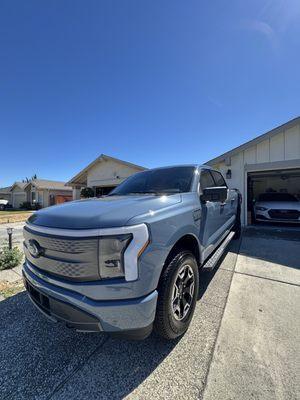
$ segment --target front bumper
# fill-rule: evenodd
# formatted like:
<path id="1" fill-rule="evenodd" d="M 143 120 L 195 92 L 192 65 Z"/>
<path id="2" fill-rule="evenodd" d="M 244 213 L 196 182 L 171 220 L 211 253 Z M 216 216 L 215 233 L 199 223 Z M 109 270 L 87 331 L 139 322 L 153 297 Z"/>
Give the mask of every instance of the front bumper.
<path id="1" fill-rule="evenodd" d="M 264 211 L 260 210 L 255 210 L 255 219 L 258 221 L 274 223 L 274 222 L 283 223 L 300 223 L 300 218 L 288 218 L 272 217 L 269 213 L 270 209 L 268 209 Z"/>
<path id="2" fill-rule="evenodd" d="M 146 296 L 137 299 L 115 300 L 94 300 L 74 291 L 62 288 L 45 281 L 33 273 L 25 263 L 23 266 L 23 275 L 26 288 L 31 299 L 41 312 L 54 322 L 59 321 L 65 322 L 68 327 L 72 327 L 80 331 L 99 331 L 113 333 L 125 333 L 135 332 L 138 337 L 138 332 L 148 332 L 154 320 L 158 295 L 156 290 Z"/>

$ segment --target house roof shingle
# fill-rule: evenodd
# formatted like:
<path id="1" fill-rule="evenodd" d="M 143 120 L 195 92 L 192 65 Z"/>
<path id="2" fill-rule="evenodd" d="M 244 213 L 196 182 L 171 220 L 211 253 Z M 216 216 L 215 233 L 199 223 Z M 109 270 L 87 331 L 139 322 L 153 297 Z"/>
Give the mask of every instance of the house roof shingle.
<path id="1" fill-rule="evenodd" d="M 42 190 L 44 189 L 53 190 L 57 190 L 72 191 L 72 187 L 68 186 L 65 186 L 65 182 L 49 180 L 41 179 L 35 179 L 31 181 L 25 184 L 27 185 L 31 184 L 38 189 Z"/>

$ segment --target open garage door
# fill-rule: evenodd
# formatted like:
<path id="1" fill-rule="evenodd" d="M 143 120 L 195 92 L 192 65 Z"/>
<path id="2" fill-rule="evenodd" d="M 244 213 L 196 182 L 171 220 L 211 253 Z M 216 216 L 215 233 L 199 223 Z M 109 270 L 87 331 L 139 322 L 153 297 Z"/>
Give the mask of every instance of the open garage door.
<path id="1" fill-rule="evenodd" d="M 291 225 L 300 226 L 300 169 L 284 169 L 280 170 L 248 172 L 247 181 L 247 214 L 248 224 L 262 223 L 269 224 Z"/>

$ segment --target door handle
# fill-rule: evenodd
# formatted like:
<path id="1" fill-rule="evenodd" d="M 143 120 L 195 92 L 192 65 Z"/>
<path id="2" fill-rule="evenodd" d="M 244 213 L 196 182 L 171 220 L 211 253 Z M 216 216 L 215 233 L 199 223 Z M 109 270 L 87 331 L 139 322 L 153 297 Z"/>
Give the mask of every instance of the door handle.
<path id="1" fill-rule="evenodd" d="M 222 207 L 224 207 L 226 204 L 226 202 L 224 202 L 219 205 Z"/>

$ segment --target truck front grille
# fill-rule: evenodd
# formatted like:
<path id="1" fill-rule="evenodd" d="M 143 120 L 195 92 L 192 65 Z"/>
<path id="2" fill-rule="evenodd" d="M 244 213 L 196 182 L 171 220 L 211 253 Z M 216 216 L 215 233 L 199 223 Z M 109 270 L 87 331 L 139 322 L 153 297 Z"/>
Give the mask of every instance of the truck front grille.
<path id="1" fill-rule="evenodd" d="M 38 234 L 24 227 L 24 250 L 26 258 L 32 265 L 50 274 L 67 279 L 75 281 L 91 281 L 100 279 L 98 264 L 98 238 L 84 238 L 76 239 L 53 236 L 42 234 Z M 34 255 L 31 249 L 31 244 L 37 247 L 39 251 L 38 256 Z"/>

